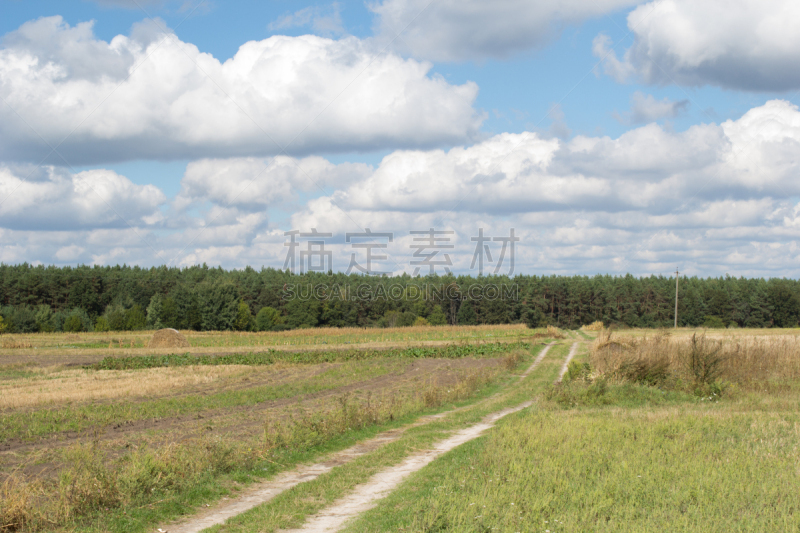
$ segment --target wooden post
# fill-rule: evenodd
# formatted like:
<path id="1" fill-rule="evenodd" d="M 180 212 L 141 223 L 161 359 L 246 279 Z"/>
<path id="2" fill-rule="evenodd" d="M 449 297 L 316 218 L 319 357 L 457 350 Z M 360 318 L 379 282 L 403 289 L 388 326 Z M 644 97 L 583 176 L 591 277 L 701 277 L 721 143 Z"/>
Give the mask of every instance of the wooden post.
<path id="1" fill-rule="evenodd" d="M 676 292 L 675 299 L 676 299 L 675 303 L 674 326 L 676 329 L 678 326 L 678 289 L 679 275 L 679 271 L 676 267 Z"/>

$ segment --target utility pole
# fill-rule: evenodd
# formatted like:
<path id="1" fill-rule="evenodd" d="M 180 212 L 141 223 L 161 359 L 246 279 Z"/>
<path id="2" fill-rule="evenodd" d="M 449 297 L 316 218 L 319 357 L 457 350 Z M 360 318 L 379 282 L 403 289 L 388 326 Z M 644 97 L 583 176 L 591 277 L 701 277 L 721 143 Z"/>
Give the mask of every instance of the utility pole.
<path id="1" fill-rule="evenodd" d="M 680 269 L 676 268 L 676 283 L 675 302 L 674 327 L 677 328 L 678 326 L 678 290 L 679 274 L 679 270 Z"/>

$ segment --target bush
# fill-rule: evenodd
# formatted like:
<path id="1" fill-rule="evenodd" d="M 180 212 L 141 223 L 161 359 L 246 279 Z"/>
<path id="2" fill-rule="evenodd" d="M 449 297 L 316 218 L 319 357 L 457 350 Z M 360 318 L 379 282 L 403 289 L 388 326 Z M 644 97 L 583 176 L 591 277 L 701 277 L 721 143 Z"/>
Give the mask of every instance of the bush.
<path id="1" fill-rule="evenodd" d="M 723 329 L 726 327 L 723 319 L 717 316 L 706 316 L 703 323 L 703 327 L 713 329 Z"/>
<path id="2" fill-rule="evenodd" d="M 77 314 L 70 314 L 64 321 L 62 327 L 64 332 L 80 332 L 84 331 L 83 324 L 80 318 Z"/>
<path id="3" fill-rule="evenodd" d="M 618 377 L 630 382 L 653 386 L 657 386 L 663 384 L 670 377 L 669 366 L 669 359 L 665 357 L 652 357 L 648 358 L 641 358 L 631 359 L 623 362 L 617 371 Z"/>
<path id="4" fill-rule="evenodd" d="M 458 311 L 457 316 L 457 320 L 459 325 L 475 325 L 478 323 L 476 314 L 471 302 L 467 301 L 463 301 Z"/>
<path id="5" fill-rule="evenodd" d="M 263 307 L 257 313 L 255 321 L 255 327 L 257 331 L 270 331 L 274 330 L 276 326 L 284 324 L 283 318 L 277 310 L 271 307 Z"/>
<path id="6" fill-rule="evenodd" d="M 107 320 L 103 315 L 97 318 L 94 328 L 95 332 L 105 332 L 110 331 L 110 327 Z"/>
<path id="7" fill-rule="evenodd" d="M 413 323 L 413 326 L 428 326 L 430 325 L 429 321 L 425 318 L 420 316 L 421 317 L 417 317 Z"/>
<path id="8" fill-rule="evenodd" d="M 237 331 L 247 331 L 251 329 L 253 318 L 248 304 L 241 300 L 238 305 L 236 317 L 233 324 L 233 328 Z"/>
<path id="9" fill-rule="evenodd" d="M 572 360 L 568 366 L 567 371 L 562 381 L 568 382 L 580 380 L 588 380 L 591 372 L 591 366 L 588 362 L 580 363 Z"/>
<path id="10" fill-rule="evenodd" d="M 708 385 L 716 381 L 721 374 L 722 370 L 723 358 L 720 353 L 722 348 L 721 343 L 717 341 L 708 340 L 705 336 L 698 337 L 694 334 L 691 341 L 691 346 L 686 359 L 687 366 L 697 385 Z"/>
<path id="11" fill-rule="evenodd" d="M 602 331 L 604 328 L 604 323 L 601 321 L 595 321 L 590 324 L 586 325 L 585 325 L 581 328 L 587 331 Z"/>
<path id="12" fill-rule="evenodd" d="M 447 321 L 446 317 L 440 305 L 436 305 L 431 313 L 428 317 L 428 321 L 432 326 L 446 325 Z"/>
<path id="13" fill-rule="evenodd" d="M 415 321 L 416 321 L 417 317 L 413 312 L 407 311 L 402 313 L 401 312 L 399 319 L 398 326 L 403 327 L 408 327 L 414 325 Z"/>
<path id="14" fill-rule="evenodd" d="M 136 304 L 125 312 L 125 330 L 133 331 L 145 329 L 147 321 L 146 316 L 140 305 Z"/>
<path id="15" fill-rule="evenodd" d="M 527 327 L 532 329 L 544 326 L 544 313 L 539 309 L 534 307 L 527 310 L 524 316 L 524 321 Z"/>

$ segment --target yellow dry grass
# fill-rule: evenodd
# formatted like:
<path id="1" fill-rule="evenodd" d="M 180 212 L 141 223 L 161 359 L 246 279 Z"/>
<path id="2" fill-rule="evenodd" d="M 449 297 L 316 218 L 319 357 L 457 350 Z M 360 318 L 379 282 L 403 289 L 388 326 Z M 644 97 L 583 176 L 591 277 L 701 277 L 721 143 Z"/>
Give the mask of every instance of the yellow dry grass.
<path id="1" fill-rule="evenodd" d="M 183 389 L 219 382 L 227 378 L 234 378 L 254 372 L 251 366 L 228 365 L 226 366 L 192 366 L 173 368 L 161 368 L 125 371 L 88 371 L 80 369 L 70 369 L 64 370 L 59 367 L 32 370 L 37 375 L 5 382 L 0 380 L 0 410 L 39 407 L 43 405 L 106 399 L 117 399 L 172 395 Z"/>
<path id="2" fill-rule="evenodd" d="M 763 330 L 758 330 L 758 335 L 743 333 L 736 330 L 732 332 L 693 331 L 691 336 L 687 331 L 661 330 L 644 335 L 616 334 L 604 329 L 593 342 L 591 358 L 592 365 L 600 374 L 612 374 L 625 365 L 634 362 L 643 362 L 649 365 L 663 365 L 679 374 L 686 371 L 687 361 L 693 346 L 694 335 L 701 350 L 715 353 L 720 360 L 720 378 L 744 384 L 768 381 L 786 381 L 800 379 L 800 337 L 795 330 L 784 330 L 782 336 L 776 333 L 782 330 L 767 330 L 770 334 L 762 334 Z"/>

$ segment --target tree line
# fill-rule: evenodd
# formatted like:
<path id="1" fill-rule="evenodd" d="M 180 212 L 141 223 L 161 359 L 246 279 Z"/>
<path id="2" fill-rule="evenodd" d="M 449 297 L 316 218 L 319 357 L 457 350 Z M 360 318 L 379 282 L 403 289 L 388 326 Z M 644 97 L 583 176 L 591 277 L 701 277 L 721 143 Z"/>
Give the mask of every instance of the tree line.
<path id="1" fill-rule="evenodd" d="M 659 276 L 542 276 L 532 275 L 471 277 L 450 275 L 379 277 L 327 272 L 298 274 L 271 268 L 230 270 L 203 265 L 184 268 L 122 266 L 64 267 L 22 265 L 0 265 L 0 332 L 19 332 L 136 330 L 166 327 L 200 330 L 277 330 L 310 327 L 389 327 L 432 324 L 485 324 L 524 323 L 534 327 L 550 324 L 568 329 L 599 321 L 609 325 L 636 327 L 670 327 L 674 322 L 675 278 Z M 678 315 L 680 326 L 733 327 L 794 327 L 800 319 L 800 281 L 786 279 L 735 278 L 729 276 L 717 278 L 681 277 Z"/>

